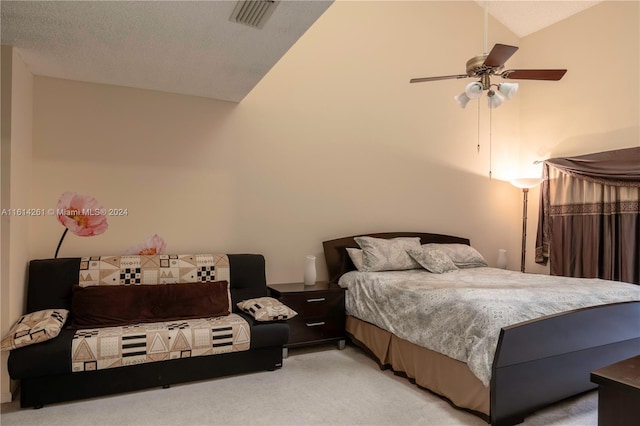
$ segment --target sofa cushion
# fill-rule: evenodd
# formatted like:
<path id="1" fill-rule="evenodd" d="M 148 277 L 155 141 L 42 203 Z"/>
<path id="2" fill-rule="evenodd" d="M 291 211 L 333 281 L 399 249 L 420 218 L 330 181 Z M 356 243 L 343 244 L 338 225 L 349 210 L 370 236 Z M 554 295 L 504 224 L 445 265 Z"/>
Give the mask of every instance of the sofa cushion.
<path id="1" fill-rule="evenodd" d="M 242 316 L 250 325 L 251 333 L 251 340 L 250 349 L 254 349 L 286 345 L 289 337 L 289 324 L 285 321 L 258 321 L 250 315 L 243 312 L 239 312 L 238 315 Z"/>
<path id="2" fill-rule="evenodd" d="M 205 283 L 190 283 L 155 285 L 133 285 L 73 287 L 72 294 L 72 328 L 96 328 L 150 322 L 169 321 L 181 319 L 206 318 L 228 315 L 230 311 L 230 301 L 227 281 L 216 281 Z"/>
<path id="3" fill-rule="evenodd" d="M 12 379 L 17 380 L 69 373 L 71 372 L 71 354 L 72 340 L 74 336 L 75 330 L 63 328 L 57 337 L 40 343 L 15 349 L 10 354 L 7 365 L 9 374 Z"/>

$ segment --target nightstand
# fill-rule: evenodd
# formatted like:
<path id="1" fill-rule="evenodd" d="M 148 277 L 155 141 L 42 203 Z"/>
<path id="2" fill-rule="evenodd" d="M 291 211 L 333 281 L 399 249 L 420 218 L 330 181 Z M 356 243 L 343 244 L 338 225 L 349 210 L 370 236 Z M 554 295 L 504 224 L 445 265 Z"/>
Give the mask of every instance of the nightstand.
<path id="1" fill-rule="evenodd" d="M 325 282 L 318 282 L 310 287 L 300 283 L 272 284 L 268 286 L 270 296 L 277 299 L 297 312 L 297 316 L 289 320 L 290 334 L 288 342 L 285 348 L 284 356 L 287 356 L 287 348 L 333 341 L 337 341 L 339 350 L 344 348 L 346 336 L 345 329 L 345 290 L 336 284 Z"/>
<path id="2" fill-rule="evenodd" d="M 591 373 L 591 382 L 599 384 L 598 399 L 598 425 L 619 426 L 636 425 L 638 420 L 638 408 L 640 404 L 640 355 L 633 357 L 596 370 Z"/>

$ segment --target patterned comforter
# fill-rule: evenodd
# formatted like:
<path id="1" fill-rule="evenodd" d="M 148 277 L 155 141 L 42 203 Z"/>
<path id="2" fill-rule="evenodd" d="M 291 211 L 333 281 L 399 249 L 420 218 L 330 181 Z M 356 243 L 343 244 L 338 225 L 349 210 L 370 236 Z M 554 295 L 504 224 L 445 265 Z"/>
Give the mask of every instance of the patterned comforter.
<path id="1" fill-rule="evenodd" d="M 640 286 L 596 279 L 582 279 L 523 273 L 487 267 L 455 270 L 444 274 L 433 274 L 423 270 L 379 272 L 349 272 L 341 277 L 339 284 L 347 289 L 346 310 L 348 314 L 377 326 L 415 344 L 425 347 L 466 363 L 485 386 L 489 386 L 492 364 L 501 328 L 524 321 L 548 315 L 590 306 L 627 301 L 640 301 Z"/>

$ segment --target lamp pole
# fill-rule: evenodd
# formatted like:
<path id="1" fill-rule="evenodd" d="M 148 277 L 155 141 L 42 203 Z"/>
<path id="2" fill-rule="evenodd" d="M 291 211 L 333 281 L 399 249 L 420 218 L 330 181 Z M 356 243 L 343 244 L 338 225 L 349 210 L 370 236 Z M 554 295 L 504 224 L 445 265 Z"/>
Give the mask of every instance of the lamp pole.
<path id="1" fill-rule="evenodd" d="M 526 247 L 527 219 L 527 213 L 528 195 L 529 189 L 534 187 L 538 185 L 543 179 L 537 178 L 521 178 L 519 179 L 515 179 L 510 181 L 512 185 L 522 189 L 523 193 L 523 205 L 522 228 L 522 237 L 521 260 L 521 272 L 525 273 Z"/>
<path id="2" fill-rule="evenodd" d="M 523 214 L 522 237 L 521 262 L 521 272 L 525 273 L 526 244 L 527 220 L 527 212 L 528 196 L 529 188 L 522 188 L 523 194 Z"/>

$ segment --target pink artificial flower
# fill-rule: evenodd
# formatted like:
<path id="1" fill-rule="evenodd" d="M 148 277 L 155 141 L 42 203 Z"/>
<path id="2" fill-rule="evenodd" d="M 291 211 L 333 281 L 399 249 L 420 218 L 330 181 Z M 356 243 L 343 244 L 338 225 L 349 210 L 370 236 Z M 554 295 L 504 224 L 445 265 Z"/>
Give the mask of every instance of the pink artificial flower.
<path id="1" fill-rule="evenodd" d="M 130 247 L 126 249 L 124 254 L 129 255 L 150 255 L 163 254 L 166 248 L 166 244 L 164 240 L 159 236 L 156 233 L 147 237 L 143 242 L 136 245 Z"/>
<path id="2" fill-rule="evenodd" d="M 60 223 L 73 233 L 79 236 L 92 236 L 102 234 L 107 230 L 108 226 L 105 208 L 94 198 L 87 195 L 83 195 L 73 192 L 64 192 L 59 200 L 57 205 L 58 219 Z"/>
<path id="3" fill-rule="evenodd" d="M 57 247 L 54 258 L 57 258 L 62 243 L 66 235 L 69 230 L 79 236 L 92 236 L 104 233 L 108 227 L 106 216 L 106 211 L 100 203 L 94 198 L 90 196 L 78 194 L 74 192 L 64 192 L 59 200 L 57 206 L 58 220 L 65 228 Z"/>

